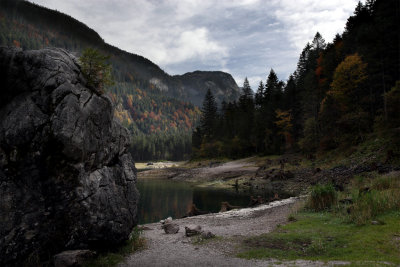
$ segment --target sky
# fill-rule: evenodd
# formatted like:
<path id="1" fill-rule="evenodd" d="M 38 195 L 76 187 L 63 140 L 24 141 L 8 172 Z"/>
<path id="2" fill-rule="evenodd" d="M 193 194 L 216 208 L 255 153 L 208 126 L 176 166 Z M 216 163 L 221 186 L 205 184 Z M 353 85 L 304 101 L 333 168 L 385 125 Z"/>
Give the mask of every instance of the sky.
<path id="1" fill-rule="evenodd" d="M 84 23 L 99 33 L 106 42 L 129 52 L 141 55 L 149 59 L 171 75 L 180 74 L 197 70 L 221 70 L 231 74 L 240 87 L 247 76 L 254 91 L 261 80 L 265 81 L 272 67 L 280 79 L 285 81 L 295 69 L 300 54 L 307 42 L 311 42 L 316 32 L 320 32 L 326 42 L 330 42 L 337 33 L 342 33 L 348 17 L 352 14 L 359 0 L 182 0 L 32 0 L 30 1 L 65 13 Z"/>

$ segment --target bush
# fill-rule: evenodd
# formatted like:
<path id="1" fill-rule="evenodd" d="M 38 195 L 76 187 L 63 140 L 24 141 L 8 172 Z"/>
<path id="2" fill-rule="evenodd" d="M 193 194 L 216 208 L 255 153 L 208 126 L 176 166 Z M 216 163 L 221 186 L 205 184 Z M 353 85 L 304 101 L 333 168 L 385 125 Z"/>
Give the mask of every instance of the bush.
<path id="1" fill-rule="evenodd" d="M 329 209 L 336 203 L 337 198 L 337 194 L 333 185 L 332 184 L 329 184 L 325 185 L 317 185 L 313 187 L 311 193 L 310 198 L 308 204 L 309 208 L 315 211 L 320 211 L 324 210 Z"/>

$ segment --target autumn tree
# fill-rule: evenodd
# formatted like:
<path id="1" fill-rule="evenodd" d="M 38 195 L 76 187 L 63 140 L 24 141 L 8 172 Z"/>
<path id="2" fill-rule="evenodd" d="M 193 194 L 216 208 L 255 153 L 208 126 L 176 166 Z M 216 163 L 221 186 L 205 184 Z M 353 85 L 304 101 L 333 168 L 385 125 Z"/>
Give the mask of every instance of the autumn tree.
<path id="1" fill-rule="evenodd" d="M 362 60 L 358 54 L 354 54 L 346 57 L 344 61 L 339 64 L 334 73 L 331 85 L 331 89 L 327 94 L 332 97 L 336 104 L 340 113 L 337 119 L 343 133 L 343 137 L 350 142 L 362 139 L 368 129 L 368 113 L 366 112 L 368 109 L 368 91 L 365 82 L 367 78 L 366 71 L 367 66 Z"/>
<path id="2" fill-rule="evenodd" d="M 290 148 L 293 144 L 292 131 L 293 126 L 292 121 L 290 110 L 285 111 L 283 110 L 278 109 L 275 111 L 276 115 L 276 121 L 275 123 L 279 130 L 278 129 L 278 134 L 280 134 L 284 136 L 285 140 L 286 148 Z"/>
<path id="3" fill-rule="evenodd" d="M 333 80 L 331 84 L 331 90 L 327 93 L 330 95 L 340 104 L 341 109 L 343 112 L 352 111 L 359 108 L 364 100 L 363 96 L 367 93 L 365 89 L 365 82 L 367 78 L 366 73 L 366 69 L 367 65 L 361 61 L 362 60 L 358 54 L 347 56 L 343 62 L 339 64 L 334 73 Z"/>

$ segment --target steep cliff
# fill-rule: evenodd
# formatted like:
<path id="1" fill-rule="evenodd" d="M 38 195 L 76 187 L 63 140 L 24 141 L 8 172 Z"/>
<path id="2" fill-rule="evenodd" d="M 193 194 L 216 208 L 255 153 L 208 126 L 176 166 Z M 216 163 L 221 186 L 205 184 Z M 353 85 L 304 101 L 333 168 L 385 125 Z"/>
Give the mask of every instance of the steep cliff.
<path id="1" fill-rule="evenodd" d="M 114 120 L 112 102 L 105 96 L 87 87 L 78 63 L 74 57 L 62 49 L 50 49 L 23 51 L 19 49 L 2 47 L 0 52 L 0 243 L 0 265 L 14 264 L 27 258 L 47 256 L 65 249 L 101 247 L 115 245 L 127 239 L 136 222 L 138 194 L 136 187 L 136 170 L 130 155 L 125 151 L 129 140 L 128 132 Z"/>
<path id="2" fill-rule="evenodd" d="M 224 100 L 228 102 L 233 101 L 238 99 L 240 95 L 240 90 L 232 76 L 228 73 L 220 71 L 195 71 L 180 75 L 172 76 L 177 80 L 181 82 L 188 96 L 188 98 L 192 103 L 196 105 L 201 106 L 205 95 L 208 89 L 210 89 L 216 99 L 217 103 L 220 103 Z"/>

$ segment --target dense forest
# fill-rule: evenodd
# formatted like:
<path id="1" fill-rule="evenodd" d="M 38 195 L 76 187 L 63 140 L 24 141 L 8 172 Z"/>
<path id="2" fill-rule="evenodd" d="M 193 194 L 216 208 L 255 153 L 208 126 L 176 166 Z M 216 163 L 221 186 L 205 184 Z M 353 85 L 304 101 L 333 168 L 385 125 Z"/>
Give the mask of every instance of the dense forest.
<path id="1" fill-rule="evenodd" d="M 38 49 L 50 46 L 60 47 L 73 52 L 78 56 L 87 48 L 95 48 L 103 54 L 108 56 L 112 69 L 114 84 L 105 88 L 116 108 L 115 117 L 131 131 L 133 137 L 130 149 L 136 160 L 156 160 L 160 159 L 181 160 L 189 157 L 191 152 L 191 135 L 194 125 L 198 120 L 200 112 L 198 108 L 186 100 L 184 93 L 178 83 L 156 65 L 143 57 L 122 51 L 105 43 L 97 33 L 82 23 L 67 15 L 24 1 L 2 0 L 0 4 L 0 45 L 20 47 L 24 49 Z M 172 90 L 164 91 L 157 87 L 157 83 L 168 87 Z"/>
<path id="2" fill-rule="evenodd" d="M 338 148 L 351 147 L 365 141 L 372 132 L 390 135 L 398 141 L 398 128 L 400 124 L 400 82 L 399 5 L 399 0 L 369 0 L 364 4 L 358 3 L 353 15 L 348 18 L 343 34 L 337 35 L 331 43 L 326 43 L 322 36 L 317 32 L 311 43 L 307 43 L 300 55 L 296 69 L 286 82 L 279 80 L 275 72 L 271 70 L 265 82 L 261 81 L 254 94 L 246 78 L 238 102 L 225 103 L 218 109 L 213 95 L 210 90 L 204 98 L 200 123 L 193 133 L 193 157 L 240 157 L 256 154 L 276 154 L 294 151 L 302 151 L 308 155 Z M 399 149 L 397 145 L 393 144 L 393 149 Z"/>

